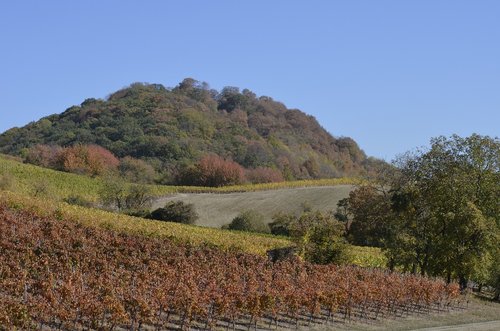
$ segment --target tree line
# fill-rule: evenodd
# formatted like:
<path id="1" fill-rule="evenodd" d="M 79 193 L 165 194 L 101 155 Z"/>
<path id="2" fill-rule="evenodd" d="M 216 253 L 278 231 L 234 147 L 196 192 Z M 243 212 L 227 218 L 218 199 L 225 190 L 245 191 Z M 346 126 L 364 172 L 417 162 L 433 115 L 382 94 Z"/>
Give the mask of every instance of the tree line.
<path id="1" fill-rule="evenodd" d="M 497 138 L 474 134 L 465 138 L 457 136 L 433 138 L 429 149 L 407 153 L 398 158 L 393 167 L 382 169 L 366 184 L 358 187 L 350 193 L 349 197 L 339 202 L 336 217 L 344 223 L 348 240 L 354 244 L 381 247 L 388 257 L 391 269 L 400 268 L 409 272 L 442 277 L 449 280 L 458 279 L 463 289 L 469 281 L 494 287 L 496 300 L 500 294 L 500 143 Z"/>

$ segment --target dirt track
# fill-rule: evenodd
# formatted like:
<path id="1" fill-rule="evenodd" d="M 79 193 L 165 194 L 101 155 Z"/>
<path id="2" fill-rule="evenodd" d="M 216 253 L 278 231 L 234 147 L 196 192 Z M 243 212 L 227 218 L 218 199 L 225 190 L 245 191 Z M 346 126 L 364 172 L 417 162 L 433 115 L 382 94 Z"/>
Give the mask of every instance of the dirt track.
<path id="1" fill-rule="evenodd" d="M 482 322 L 474 323 L 458 325 L 434 327 L 430 328 L 414 329 L 414 331 L 446 331 L 450 330 L 457 331 L 495 331 L 500 330 L 500 320 L 496 320 L 498 321 Z"/>

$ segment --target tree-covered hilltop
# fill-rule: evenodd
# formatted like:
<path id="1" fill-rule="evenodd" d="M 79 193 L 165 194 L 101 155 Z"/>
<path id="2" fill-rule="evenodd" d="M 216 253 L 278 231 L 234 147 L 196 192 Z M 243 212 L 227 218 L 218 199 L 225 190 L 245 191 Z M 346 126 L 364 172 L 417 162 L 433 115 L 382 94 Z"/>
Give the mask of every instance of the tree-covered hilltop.
<path id="1" fill-rule="evenodd" d="M 234 161 L 248 169 L 272 168 L 280 171 L 285 179 L 319 178 L 358 175 L 365 172 L 378 161 L 367 157 L 354 140 L 346 137 L 335 138 L 322 128 L 315 118 L 296 109 L 289 109 L 283 104 L 265 96 L 257 97 L 253 92 L 232 87 L 226 87 L 220 92 L 209 88 L 208 84 L 187 78 L 174 88 L 167 88 L 159 84 L 135 83 L 110 95 L 106 100 L 89 98 L 80 105 L 68 108 L 65 112 L 48 116 L 21 128 L 13 128 L 0 135 L 0 152 L 15 155 L 26 155 L 29 148 L 39 145 L 54 145 L 66 147 L 79 144 L 86 145 L 94 144 L 104 147 L 120 158 L 128 156 L 145 161 L 153 166 L 164 182 L 170 182 L 178 171 L 192 165 L 208 154 L 215 154 Z"/>

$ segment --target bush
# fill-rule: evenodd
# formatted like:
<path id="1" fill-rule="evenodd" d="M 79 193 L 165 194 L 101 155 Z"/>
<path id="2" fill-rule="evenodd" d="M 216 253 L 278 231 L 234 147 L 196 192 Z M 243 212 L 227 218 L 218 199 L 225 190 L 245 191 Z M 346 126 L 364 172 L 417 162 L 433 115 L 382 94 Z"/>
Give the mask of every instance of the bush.
<path id="1" fill-rule="evenodd" d="M 282 173 L 278 170 L 272 168 L 266 167 L 258 167 L 254 169 L 250 169 L 246 171 L 246 177 L 251 183 L 255 184 L 262 183 L 283 182 L 284 180 Z"/>
<path id="2" fill-rule="evenodd" d="M 122 177 L 131 182 L 142 183 L 153 183 L 157 175 L 153 167 L 147 163 L 142 160 L 127 156 L 120 160 L 119 170 Z"/>
<path id="3" fill-rule="evenodd" d="M 12 190 L 15 186 L 15 179 L 10 173 L 6 173 L 1 175 L 0 176 L 0 190 Z"/>
<path id="4" fill-rule="evenodd" d="M 176 222 L 186 224 L 194 224 L 197 219 L 198 219 L 198 215 L 195 210 L 193 204 L 187 204 L 181 201 L 171 201 L 167 202 L 163 208 L 159 208 L 153 211 L 149 216 L 149 218 L 157 220 L 166 221 Z"/>
<path id="5" fill-rule="evenodd" d="M 224 159 L 216 155 L 207 155 L 200 160 L 197 164 L 181 172 L 178 178 L 178 183 L 182 185 L 190 185 L 212 187 L 219 187 L 229 185 L 236 185 L 244 182 L 244 169 L 237 163 L 233 161 Z"/>
<path id="6" fill-rule="evenodd" d="M 125 211 L 128 213 L 132 213 L 146 209 L 150 207 L 153 200 L 150 188 L 145 185 L 136 184 L 132 185 L 125 183 L 121 178 L 109 177 L 103 180 L 103 184 L 99 194 L 102 205 L 110 209 L 114 209 L 120 211 Z"/>
<path id="7" fill-rule="evenodd" d="M 28 163 L 48 168 L 57 168 L 57 164 L 59 156 L 63 149 L 59 146 L 40 145 L 36 145 L 28 149 L 26 156 L 24 161 Z"/>
<path id="8" fill-rule="evenodd" d="M 75 146 L 64 148 L 58 156 L 58 168 L 64 171 L 95 176 L 103 175 L 111 171 L 116 170 L 120 162 L 109 150 L 97 145 L 75 145 Z"/>
<path id="9" fill-rule="evenodd" d="M 251 232 L 266 233 L 270 233 L 269 227 L 264 221 L 264 217 L 259 213 L 255 211 L 251 210 L 247 210 L 242 212 L 232 220 L 233 221 L 224 228 L 228 228 L 227 229 L 243 231 Z"/>
<path id="10" fill-rule="evenodd" d="M 31 190 L 32 195 L 36 197 L 44 197 L 48 198 L 52 197 L 52 194 L 50 185 L 48 181 L 44 179 L 37 179 L 32 183 Z"/>
<path id="11" fill-rule="evenodd" d="M 62 200 L 65 202 L 72 205 L 76 205 L 85 207 L 89 208 L 94 207 L 94 204 L 90 201 L 80 196 L 76 195 L 72 195 Z"/>
<path id="12" fill-rule="evenodd" d="M 136 211 L 145 209 L 150 208 L 153 201 L 153 197 L 151 193 L 151 189 L 145 185 L 136 184 L 134 185 L 130 185 L 125 196 L 125 205 L 128 210 Z"/>
<path id="13" fill-rule="evenodd" d="M 333 215 L 312 210 L 304 207 L 304 211 L 298 216 L 291 214 L 282 213 L 278 214 L 273 217 L 273 222 L 269 224 L 272 234 L 290 236 L 297 246 L 299 254 L 306 260 L 313 263 L 322 264 L 335 263 L 339 264 L 347 262 L 349 259 L 346 242 L 343 237 L 344 233 L 344 224 L 334 219 Z"/>
<path id="14" fill-rule="evenodd" d="M 293 222 L 297 220 L 296 219 L 295 215 L 291 214 L 287 214 L 282 212 L 279 213 L 274 215 L 273 218 L 273 222 L 269 223 L 268 227 L 269 226 L 271 234 L 276 235 L 286 236 L 290 236 L 290 227 Z"/>

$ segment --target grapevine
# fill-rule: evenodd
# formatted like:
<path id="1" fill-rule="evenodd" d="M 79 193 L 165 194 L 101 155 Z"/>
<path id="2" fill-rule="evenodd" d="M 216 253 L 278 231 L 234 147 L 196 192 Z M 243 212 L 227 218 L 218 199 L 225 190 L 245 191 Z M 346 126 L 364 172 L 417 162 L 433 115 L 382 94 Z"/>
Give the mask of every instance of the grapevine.
<path id="1" fill-rule="evenodd" d="M 160 330 L 174 328 L 188 329 L 193 328 L 208 329 L 246 327 L 287 327 L 315 323 L 335 323 L 404 315 L 414 312 L 425 312 L 447 309 L 456 303 L 459 295 L 458 286 L 436 279 L 352 266 L 314 265 L 294 259 L 273 263 L 264 257 L 245 253 L 226 252 L 213 248 L 180 244 L 165 238 L 146 237 L 86 226 L 75 222 L 62 221 L 52 216 L 41 216 L 33 212 L 14 209 L 0 202 L 0 330 L 45 328 L 69 330 L 81 329 L 110 330 L 121 328 L 139 330 L 148 326 Z"/>

